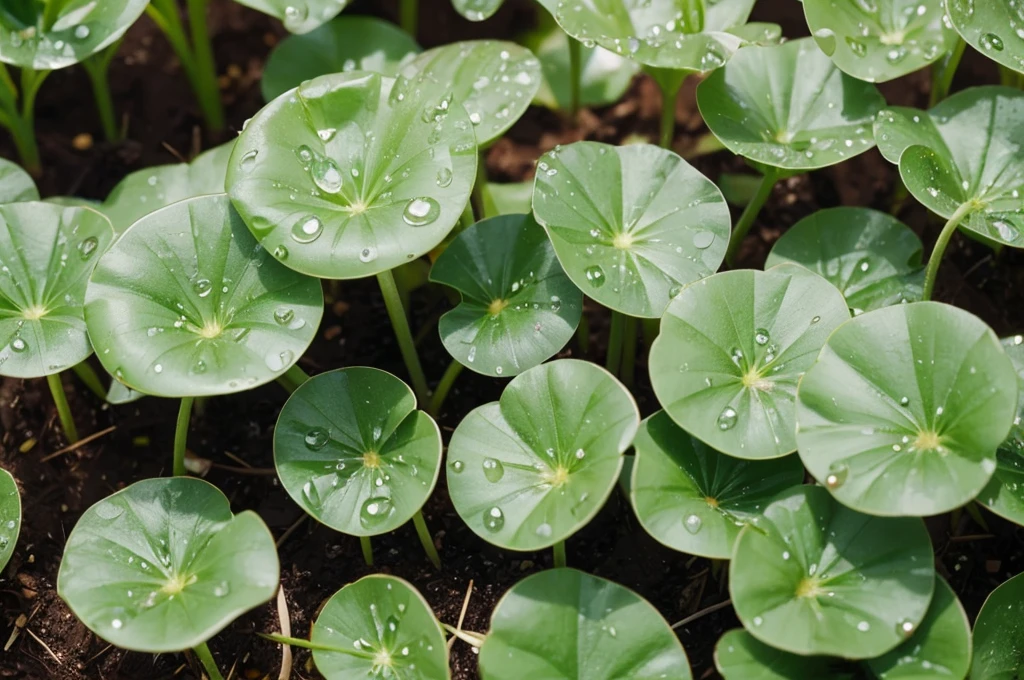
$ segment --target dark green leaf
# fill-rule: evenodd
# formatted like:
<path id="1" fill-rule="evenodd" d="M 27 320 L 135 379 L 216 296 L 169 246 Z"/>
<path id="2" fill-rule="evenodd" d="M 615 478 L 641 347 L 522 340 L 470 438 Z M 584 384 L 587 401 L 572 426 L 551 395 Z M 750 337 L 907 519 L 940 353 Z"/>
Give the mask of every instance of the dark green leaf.
<path id="1" fill-rule="evenodd" d="M 21 502 L 18 488 L 14 479 L 6 470 L 0 469 L 0 573 L 5 568 L 15 549 L 21 528 L 22 512 Z"/>
<path id="2" fill-rule="evenodd" d="M 5 159 L 0 159 L 0 204 L 29 201 L 39 201 L 39 192 L 32 177 L 17 164 Z"/>
<path id="3" fill-rule="evenodd" d="M 1012 362 L 1018 377 L 1018 386 L 1019 392 L 1016 416 L 1009 435 L 1003 442 L 997 452 L 997 466 L 990 483 L 978 494 L 978 500 L 984 504 L 993 512 L 1020 525 L 1024 525 L 1024 423 L 1024 352 L 1024 336 L 1016 335 L 1002 340 L 1002 345 Z"/>
<path id="4" fill-rule="evenodd" d="M 744 629 L 735 629 L 725 633 L 716 644 L 714 657 L 716 668 L 725 680 L 858 680 L 857 669 L 854 663 L 826 656 L 804 656 L 776 649 L 760 641 Z"/>
<path id="5" fill-rule="evenodd" d="M 1024 574 L 1019 574 L 1003 583 L 989 595 L 977 617 L 973 632 L 973 656 L 970 676 L 972 680 L 1015 680 L 1019 678 L 1024 662 L 1024 620 L 1021 616 L 1021 607 L 1024 600 Z"/>
<path id="6" fill-rule="evenodd" d="M 1010 69 L 1024 73 L 1024 4 L 1010 0 L 1004 0 L 1000 2 L 988 2 L 984 0 L 946 0 L 945 6 L 953 26 L 965 41 L 987 57 Z"/>

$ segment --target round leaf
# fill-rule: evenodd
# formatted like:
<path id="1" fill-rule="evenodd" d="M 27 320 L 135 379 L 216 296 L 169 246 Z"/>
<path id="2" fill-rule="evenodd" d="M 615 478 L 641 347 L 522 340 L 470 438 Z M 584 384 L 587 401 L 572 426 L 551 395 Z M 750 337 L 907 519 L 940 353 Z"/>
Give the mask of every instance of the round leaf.
<path id="1" fill-rule="evenodd" d="M 99 260 L 86 292 L 85 317 L 102 366 L 125 385 L 143 393 L 169 397 L 220 395 L 244 390 L 275 379 L 291 367 L 313 340 L 323 312 L 320 282 L 287 269 L 259 247 L 223 194 L 185 200 L 152 213 L 135 223 Z"/>
<path id="2" fill-rule="evenodd" d="M 911 229 L 888 214 L 866 208 L 838 207 L 818 211 L 798 221 L 776 241 L 766 261 L 765 268 L 785 263 L 799 264 L 824 277 L 841 291 L 855 314 L 903 302 L 920 300 L 922 294 L 923 274 L 921 241 Z"/>
<path id="3" fill-rule="evenodd" d="M 653 680 L 665 678 L 688 680 L 692 677 L 688 660 L 678 638 L 656 609 L 631 590 L 607 580 L 572 569 L 558 568 L 537 573 L 517 583 L 499 601 L 492 616 L 490 630 L 480 651 L 480 666 L 483 680 L 520 680 L 533 677 L 548 680 Z"/>
<path id="4" fill-rule="evenodd" d="M 1024 527 L 1024 336 L 1017 335 L 1001 341 L 1004 349 L 1011 360 L 1018 377 L 1018 386 L 1019 392 L 1016 416 L 1009 435 L 1003 442 L 997 452 L 997 466 L 992 478 L 987 486 L 980 492 L 978 500 L 984 504 L 993 512 Z"/>
<path id="5" fill-rule="evenodd" d="M 396 76 L 403 64 L 422 50 L 414 39 L 393 24 L 373 17 L 359 16 L 341 16 L 304 35 L 295 35 L 284 38 L 271 52 L 266 63 L 261 81 L 261 90 L 265 100 L 270 101 L 307 80 L 324 75 L 355 70 L 370 71 L 391 77 Z"/>
<path id="6" fill-rule="evenodd" d="M 1019 574 L 1002 584 L 989 595 L 977 617 L 973 632 L 973 657 L 970 676 L 972 680 L 1013 680 L 1019 676 L 1024 660 L 1024 621 L 1020 615 L 1021 605 L 1024 600 L 1024 574 Z"/>
<path id="7" fill-rule="evenodd" d="M 279 478 L 290 496 L 313 518 L 345 534 L 368 536 L 389 532 L 410 520 L 432 493 L 440 470 L 442 443 L 437 425 L 426 413 L 416 410 L 416 398 L 405 382 L 386 372 L 366 367 L 352 367 L 321 373 L 302 384 L 291 396 L 281 411 L 274 434 L 274 458 Z"/>
<path id="8" fill-rule="evenodd" d="M 843 296 L 826 281 L 801 267 L 784 265 L 765 272 L 742 270 L 720 273 L 685 288 L 671 303 L 661 322 L 661 332 L 650 350 L 649 371 L 657 399 L 672 419 L 693 436 L 728 455 L 751 459 L 780 457 L 795 451 L 795 400 L 797 384 L 832 331 L 850 316 Z"/>
<path id="9" fill-rule="evenodd" d="M 802 655 L 825 654 L 855 659 L 876 657 L 891 650 L 904 641 L 906 628 L 916 629 L 925 616 L 935 586 L 932 547 L 924 523 L 918 518 L 879 518 L 858 513 L 839 504 L 821 487 L 803 486 L 784 492 L 765 508 L 763 518 L 740 533 L 730 565 L 729 580 L 732 603 L 745 628 L 759 640 L 779 649 Z"/>
<path id="10" fill-rule="evenodd" d="M 960 223 L 960 227 L 990 240 L 1020 248 L 1024 246 L 1024 159 L 1020 151 L 1020 140 L 1024 138 L 1024 92 L 1006 87 L 987 86 L 966 89 L 955 94 L 928 111 L 898 107 L 887 108 L 875 119 L 875 135 L 881 152 L 890 162 L 898 163 L 903 182 L 914 197 L 935 213 L 949 220 L 964 204 L 971 211 Z"/>
<path id="11" fill-rule="evenodd" d="M 857 2 L 830 0 L 804 0 L 803 5 L 808 25 L 818 45 L 841 70 L 859 79 L 871 82 L 883 82 L 914 72 L 937 60 L 954 47 L 958 37 L 947 22 L 942 0 L 864 0 Z"/>
<path id="12" fill-rule="evenodd" d="M 0 573 L 4 569 L 13 554 L 21 528 L 22 510 L 20 497 L 17 485 L 13 477 L 6 470 L 0 469 Z"/>
<path id="13" fill-rule="evenodd" d="M 99 637 L 123 649 L 153 653 L 181 651 L 206 641 L 244 612 L 271 599 L 278 587 L 279 565 L 274 541 L 264 522 L 251 510 L 232 516 L 228 499 L 214 486 L 192 477 L 150 479 L 138 482 L 89 507 L 69 536 L 58 576 L 58 592 L 78 618 Z"/>
<path id="14" fill-rule="evenodd" d="M 332 19 L 348 5 L 349 0 L 237 0 L 240 4 L 253 8 L 281 20 L 287 30 L 292 33 L 302 34 L 313 30 L 328 21 Z"/>
<path id="15" fill-rule="evenodd" d="M 639 433 L 633 443 L 636 454 L 632 473 L 631 500 L 641 526 L 659 542 L 678 551 L 718 559 L 729 559 L 738 533 L 778 493 L 803 482 L 804 470 L 797 456 L 767 461 L 745 461 L 717 452 L 681 430 L 663 410 L 642 421 Z"/>
<path id="16" fill-rule="evenodd" d="M 579 142 L 548 152 L 538 162 L 533 201 L 534 217 L 548 232 L 559 259 L 571 280 L 591 298 L 610 308 L 635 317 L 659 318 L 680 287 L 715 272 L 723 260 L 731 229 L 728 205 L 715 185 L 675 153 L 647 144 L 618 147 L 592 142 Z"/>
<path id="17" fill-rule="evenodd" d="M 458 13 L 468 20 L 477 22 L 485 20 L 491 17 L 501 6 L 503 0 L 452 0 L 452 4 Z"/>
<path id="18" fill-rule="evenodd" d="M 460 233 L 438 258 L 431 271 L 430 280 L 451 286 L 462 294 L 462 302 L 440 319 L 439 330 L 445 349 L 463 365 L 485 375 L 514 376 L 545 361 L 561 349 L 574 335 L 582 313 L 582 294 L 565 274 L 543 229 L 528 215 L 507 215 L 482 221 Z"/>
<path id="19" fill-rule="evenodd" d="M 443 631 L 427 602 L 411 584 L 393 576 L 374 574 L 347 585 L 332 596 L 324 606 L 312 628 L 311 641 L 314 645 L 313 658 L 319 671 L 327 678 L 377 677 L 383 667 L 388 669 L 383 677 L 392 676 L 404 680 L 439 680 L 450 677 L 448 666 L 448 649 Z"/>
<path id="20" fill-rule="evenodd" d="M 1018 390 L 1014 369 L 994 334 L 977 316 L 942 303 L 922 302 L 885 308 L 862 315 L 842 326 L 831 337 L 802 380 L 797 398 L 798 446 L 804 465 L 842 504 L 870 514 L 924 516 L 944 513 L 973 499 L 991 478 L 996 466 L 996 449 L 1008 434 L 1016 413 Z"/>
<path id="21" fill-rule="evenodd" d="M 236 208 L 264 247 L 292 269 L 323 278 L 345 279 L 369 276 L 392 269 L 435 248 L 452 229 L 466 206 L 476 173 L 477 147 L 468 115 L 448 94 L 435 88 L 412 88 L 377 74 L 355 72 L 318 77 L 275 99 L 254 116 L 239 137 L 228 168 L 226 185 Z"/>
<path id="22" fill-rule="evenodd" d="M 701 114 L 713 134 L 730 150 L 751 160 L 773 167 L 799 171 L 829 166 L 857 155 L 873 147 L 872 121 L 885 102 L 875 87 L 843 73 L 820 51 L 811 38 L 790 40 L 780 45 L 747 48 L 741 51 L 723 68 L 711 74 L 697 87 L 697 100 Z"/>
<path id="23" fill-rule="evenodd" d="M 83 300 L 88 279 L 100 256 L 114 237 L 110 222 L 97 211 L 86 208 L 66 208 L 43 201 L 0 205 L 0 375 L 23 378 L 34 378 L 56 373 L 86 359 L 92 352 L 83 314 Z"/>
<path id="24" fill-rule="evenodd" d="M 596 515 L 615 486 L 622 464 L 622 456 L 636 433 L 640 416 L 632 396 L 610 373 L 589 362 L 567 359 L 540 365 L 517 376 L 506 387 L 499 402 L 492 402 L 472 410 L 454 431 L 448 448 L 447 485 L 455 509 L 473 531 L 489 542 L 508 549 L 525 551 L 543 549 L 569 537 Z"/>
<path id="25" fill-rule="evenodd" d="M 783 651 L 765 644 L 743 629 L 735 629 L 724 633 L 715 646 L 714 659 L 716 668 L 725 680 L 854 680 L 858 677 L 854 663 L 835 658 L 822 656 L 804 656 Z"/>
<path id="26" fill-rule="evenodd" d="M 946 0 L 945 6 L 953 26 L 965 41 L 987 57 L 1010 69 L 1024 73 L 1024 4 L 1010 0 L 1003 0 L 999 2 L 986 2 L 982 0 Z"/>
<path id="27" fill-rule="evenodd" d="M 40 197 L 39 192 L 31 176 L 17 164 L 5 159 L 0 159 L 0 204 L 29 201 L 38 201 Z"/>

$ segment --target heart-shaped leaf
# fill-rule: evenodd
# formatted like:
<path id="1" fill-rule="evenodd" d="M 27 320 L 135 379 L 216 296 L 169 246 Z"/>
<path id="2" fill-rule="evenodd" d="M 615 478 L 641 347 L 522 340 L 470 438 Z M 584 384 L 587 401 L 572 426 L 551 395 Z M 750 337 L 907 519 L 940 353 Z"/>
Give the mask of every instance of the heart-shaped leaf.
<path id="1" fill-rule="evenodd" d="M 86 359 L 92 352 L 83 314 L 83 300 L 88 279 L 99 258 L 113 240 L 114 234 L 109 221 L 98 212 L 87 208 L 66 208 L 43 201 L 0 205 L 0 375 L 25 378 L 39 377 L 56 373 Z"/>
<path id="2" fill-rule="evenodd" d="M 324 75 L 355 70 L 375 72 L 388 77 L 396 76 L 404 64 L 422 50 L 414 39 L 393 24 L 373 17 L 361 16 L 341 16 L 304 35 L 294 35 L 284 38 L 271 52 L 265 65 L 261 83 L 261 91 L 265 100 L 270 101 L 307 80 Z"/>
<path id="3" fill-rule="evenodd" d="M 966 42 L 986 56 L 1004 66 L 1024 74 L 1024 5 L 1009 0 L 1002 2 L 986 2 L 982 0 L 946 0 L 945 7 L 953 26 Z"/>
<path id="4" fill-rule="evenodd" d="M 593 142 L 579 142 L 548 152 L 538 162 L 533 201 L 534 217 L 548 232 L 557 255 L 570 278 L 584 293 L 611 309 L 636 317 L 659 318 L 680 287 L 714 273 L 723 261 L 729 238 L 731 222 L 728 207 L 716 186 L 675 153 L 646 143 L 619 147 Z"/>
<path id="5" fill-rule="evenodd" d="M 804 470 L 797 456 L 767 461 L 747 461 L 728 456 L 708 447 L 679 428 L 664 411 L 660 411 L 642 422 L 633 444 L 636 452 L 632 473 L 631 500 L 639 521 L 646 531 L 662 544 L 681 552 L 719 559 L 728 559 L 740 530 L 778 493 L 803 482 Z"/>
<path id="6" fill-rule="evenodd" d="M 528 215 L 507 215 L 482 221 L 460 233 L 438 258 L 431 271 L 430 280 L 451 286 L 461 293 L 463 302 L 440 319 L 439 330 L 445 349 L 463 365 L 485 375 L 514 376 L 545 361 L 561 349 L 572 337 L 579 323 L 582 311 L 582 294 L 565 274 L 543 229 Z"/>
<path id="7" fill-rule="evenodd" d="M 473 409 L 454 431 L 448 449 L 447 484 L 455 509 L 472 530 L 487 541 L 510 550 L 539 550 L 564 540 L 592 520 L 613 490 L 622 465 L 622 456 L 639 428 L 639 413 L 631 394 L 607 371 L 586 361 L 564 359 L 541 365 L 524 372 L 510 382 L 499 400 Z"/>
<path id="8" fill-rule="evenodd" d="M 1001 341 L 1004 349 L 1011 360 L 1018 377 L 1018 386 L 1019 392 L 1017 410 L 1009 436 L 1004 440 L 997 452 L 997 467 L 989 484 L 979 493 L 978 500 L 983 503 L 993 512 L 1024 527 L 1024 336 L 1017 335 Z"/>
<path id="9" fill-rule="evenodd" d="M 685 288 L 671 303 L 662 320 L 661 331 L 650 352 L 649 367 L 653 388 L 661 406 L 682 428 L 711 447 L 732 456 L 751 459 L 781 457 L 796 450 L 794 402 L 799 381 L 832 331 L 850 317 L 843 295 L 824 279 L 796 265 L 783 265 L 767 271 L 739 270 L 717 274 Z"/>
<path id="10" fill-rule="evenodd" d="M 452 0 L 452 4 L 456 11 L 465 18 L 471 21 L 477 22 L 485 20 L 491 17 L 501 6 L 503 0 Z"/>
<path id="11" fill-rule="evenodd" d="M 1006 87 L 988 86 L 967 89 L 953 95 L 928 111 L 898 107 L 887 108 L 875 120 L 875 135 L 881 152 L 889 161 L 898 164 L 903 182 L 914 197 L 935 213 L 949 220 L 964 205 L 969 212 L 960 222 L 960 227 L 996 242 L 1024 248 L 1024 157 L 1020 152 L 1020 141 L 1024 136 L 1024 92 Z"/>
<path id="12" fill-rule="evenodd" d="M 259 516 L 249 510 L 233 516 L 227 497 L 211 484 L 193 477 L 144 479 L 98 502 L 84 513 L 67 540 L 58 577 L 57 591 L 75 614 L 92 632 L 120 648 L 155 653 L 178 651 L 204 643 L 242 613 L 270 599 L 278 588 L 279 564 L 273 537 Z"/>
<path id="13" fill-rule="evenodd" d="M 730 567 L 729 582 L 734 609 L 746 629 L 759 640 L 779 649 L 802 655 L 823 654 L 855 659 L 876 657 L 893 649 L 905 639 L 904 629 L 916 629 L 924 618 L 933 592 L 935 576 L 931 543 L 924 523 L 918 518 L 882 518 L 864 515 L 839 504 L 822 487 L 804 486 L 784 492 L 765 508 L 762 518 L 739 533 Z"/>
<path id="14" fill-rule="evenodd" d="M 348 4 L 350 0 L 236 0 L 241 4 L 260 11 L 281 20 L 287 30 L 292 33 L 302 34 L 313 30 L 338 15 Z"/>
<path id="15" fill-rule="evenodd" d="M 17 485 L 14 479 L 6 470 L 0 469 L 0 573 L 5 568 L 13 553 L 20 533 L 22 514 L 21 501 Z"/>
<path id="16" fill-rule="evenodd" d="M 653 680 L 657 679 L 688 680 L 692 677 L 688 660 L 679 639 L 656 609 L 634 592 L 613 582 L 572 569 L 560 568 L 542 571 L 519 582 L 502 597 L 492 614 L 490 630 L 480 651 L 480 666 L 483 680 L 520 680 L 533 677 L 548 680 Z"/>
<path id="17" fill-rule="evenodd" d="M 973 633 L 973 654 L 970 676 L 971 680 L 1013 680 L 1018 677 L 1024 661 L 1024 623 L 1020 615 L 1021 604 L 1024 600 L 1024 574 L 1019 574 L 1003 583 L 989 595 L 976 618 Z"/>
<path id="18" fill-rule="evenodd" d="M 540 63 L 530 50 L 511 42 L 490 40 L 477 40 L 453 43 L 425 51 L 403 67 L 400 90 L 411 90 L 420 97 L 429 92 L 435 97 L 441 95 L 444 100 L 459 104 L 467 111 L 479 145 L 483 147 L 497 139 L 519 119 L 529 106 L 542 81 Z"/>
<path id="19" fill-rule="evenodd" d="M 148 4 L 148 0 L 44 0 L 5 2 L 0 12 L 0 61 L 20 67 L 38 70 L 51 70 L 63 68 L 79 62 L 114 42 L 121 37 L 143 12 Z"/>
<path id="20" fill-rule="evenodd" d="M 239 137 L 229 166 L 226 185 L 236 208 L 262 245 L 292 269 L 323 278 L 344 279 L 369 276 L 390 270 L 435 248 L 458 221 L 467 203 L 476 174 L 477 148 L 468 114 L 449 93 L 432 88 L 409 87 L 407 83 L 370 73 L 355 72 L 318 77 L 275 99 L 254 116 Z"/>
<path id="21" fill-rule="evenodd" d="M 800 171 L 830 166 L 873 148 L 872 120 L 886 102 L 875 87 L 845 74 L 819 49 L 811 38 L 793 40 L 776 46 L 752 47 L 742 50 L 723 68 L 711 74 L 697 87 L 697 100 L 701 114 L 711 131 L 728 149 L 753 161 L 772 167 Z"/>
<path id="22" fill-rule="evenodd" d="M 1006 437 L 1016 414 L 1018 390 L 1014 368 L 993 332 L 981 320 L 967 312 L 945 304 L 924 302 L 890 307 L 867 313 L 843 325 L 831 337 L 803 378 L 797 397 L 797 442 L 803 464 L 843 504 L 869 514 L 924 516 L 944 513 L 973 499 L 990 480 L 996 467 L 996 450 Z"/>
<path id="23" fill-rule="evenodd" d="M 5 159 L 0 159 L 0 204 L 30 201 L 38 201 L 40 197 L 39 192 L 32 177 L 17 164 Z"/>
<path id="24" fill-rule="evenodd" d="M 257 244 L 224 194 L 194 198 L 173 204 L 138 220 L 99 260 L 87 290 L 85 314 L 89 332 L 103 366 L 122 383 L 145 394 L 172 397 L 220 395 L 245 390 L 277 378 L 293 365 L 313 340 L 323 312 L 320 282 L 284 267 Z"/>
<path id="25" fill-rule="evenodd" d="M 438 426 L 426 413 L 416 410 L 415 394 L 404 382 L 387 372 L 367 367 L 352 367 L 325 372 L 305 382 L 293 393 L 281 411 L 274 433 L 274 459 L 280 481 L 291 497 L 313 518 L 345 534 L 368 536 L 389 532 L 407 522 L 419 511 L 433 490 L 440 470 L 442 445 Z"/>
<path id="26" fill-rule="evenodd" d="M 834 0 L 805 0 L 803 4 L 808 25 L 818 45 L 841 70 L 859 79 L 871 82 L 883 82 L 911 73 L 937 60 L 954 47 L 958 37 L 955 31 L 948 25 L 942 0 L 867 0 L 863 2 L 838 2 Z"/>
<path id="27" fill-rule="evenodd" d="M 799 264 L 824 277 L 841 291 L 855 314 L 899 303 L 921 300 L 924 269 L 921 262 L 922 246 L 920 239 L 909 227 L 886 213 L 866 208 L 850 207 L 837 207 L 817 211 L 797 222 L 777 240 L 765 263 L 766 268 L 785 263 Z"/>

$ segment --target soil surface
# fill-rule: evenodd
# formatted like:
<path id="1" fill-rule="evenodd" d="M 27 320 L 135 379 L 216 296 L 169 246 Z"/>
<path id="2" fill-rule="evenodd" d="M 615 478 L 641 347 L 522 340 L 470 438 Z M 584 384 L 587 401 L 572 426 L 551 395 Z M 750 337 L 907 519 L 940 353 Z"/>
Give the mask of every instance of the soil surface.
<path id="1" fill-rule="evenodd" d="M 17 550 L 0 579 L 0 677 L 56 680 L 198 678 L 198 667 L 189 654 L 147 655 L 116 650 L 91 634 L 56 596 L 55 581 L 66 536 L 84 510 L 101 498 L 137 480 L 168 473 L 176 403 L 152 398 L 116 408 L 102 403 L 69 376 L 64 382 L 81 434 L 107 432 L 86 445 L 42 461 L 65 447 L 45 381 L 3 380 L 0 385 L 0 464 L 18 479 L 24 506 L 24 522 Z M 418 586 L 442 621 L 455 624 L 472 583 L 464 628 L 484 632 L 496 600 L 519 579 L 551 565 L 551 553 L 519 554 L 495 549 L 475 536 L 455 514 L 442 479 L 423 511 L 445 564 L 439 573 L 426 560 L 411 525 L 374 540 L 376 567 L 364 566 L 357 539 L 337 534 L 308 519 L 280 487 L 273 473 L 271 438 L 276 416 L 287 395 L 277 384 L 208 402 L 192 416 L 189 453 L 213 463 L 207 477 L 230 496 L 235 510 L 257 510 L 280 541 L 282 579 L 293 635 L 305 635 L 323 601 L 345 584 L 374 571 L 398 575 Z M 53 73 L 41 91 L 37 127 L 46 171 L 39 181 L 43 195 L 75 195 L 100 199 L 127 173 L 148 166 L 173 162 L 231 138 L 262 104 L 258 86 L 263 61 L 284 32 L 276 22 L 227 0 L 212 0 L 210 22 L 230 128 L 220 136 L 203 133 L 194 101 L 177 60 L 154 25 L 144 17 L 129 32 L 111 71 L 114 97 L 128 129 L 128 142 L 102 143 L 85 72 L 75 68 Z M 649 600 L 672 623 L 726 600 L 728 587 L 716 564 L 666 549 L 648 537 L 636 521 L 627 499 L 617 491 L 597 518 L 567 543 L 569 564 L 630 587 Z M 654 83 L 640 75 L 621 102 L 603 109 L 582 112 L 574 124 L 547 110 L 533 109 L 488 154 L 488 171 L 496 182 L 531 178 L 536 158 L 556 144 L 588 139 L 618 143 L 637 134 L 656 142 L 660 99 Z M 846 204 L 889 210 L 900 178 L 875 150 L 833 167 L 779 183 L 742 250 L 742 265 L 760 268 L 773 241 L 798 219 L 821 208 Z M 1024 530 L 986 513 L 983 527 L 966 513 L 929 519 L 939 572 L 949 579 L 972 618 L 994 586 L 1022 570 Z M 325 284 L 327 304 L 321 332 L 300 365 L 310 374 L 341 366 L 372 365 L 406 376 L 378 290 L 372 280 Z M 1024 254 L 1010 248 L 998 254 L 957 235 L 941 270 L 936 297 L 977 314 L 1002 335 L 1024 331 Z M 219 664 L 235 678 L 279 678 L 282 649 L 254 634 L 280 630 L 278 607 L 270 603 L 242 617 L 209 643 Z M 509 0 L 494 19 L 477 25 L 462 20 L 445 0 L 423 0 L 421 42 L 428 47 L 458 39 L 514 36 L 533 25 L 535 6 L 526 0 Z M 728 607 L 699 617 L 678 629 L 697 678 L 714 678 L 712 648 L 722 632 L 739 624 Z M 444 296 L 423 289 L 413 294 L 414 331 L 423 330 L 420 350 L 428 375 L 439 378 L 449 360 L 433 328 L 448 304 Z M 439 421 L 446 439 L 468 410 L 498 397 L 506 381 L 462 374 Z M 761 0 L 751 19 L 781 23 L 788 37 L 807 35 L 799 4 L 790 0 Z M 676 150 L 685 154 L 704 131 L 689 82 L 678 102 Z M 890 103 L 926 107 L 929 83 L 926 71 L 881 86 Z M 969 50 L 953 88 L 999 81 L 993 65 Z M 723 173 L 750 172 L 739 158 L 723 153 L 693 159 L 694 165 L 717 183 Z M 941 225 L 910 198 L 898 212 L 931 246 Z M 591 336 L 589 359 L 602 361 L 608 316 L 588 301 Z M 455 679 L 477 678 L 475 653 L 458 641 L 451 647 Z M 657 409 L 641 358 L 636 391 L 644 416 Z M 363 0 L 346 11 L 394 18 L 395 3 Z M 295 650 L 292 678 L 319 678 L 306 651 Z M 15 158 L 7 137 L 0 141 L 0 154 Z M 562 354 L 582 357 L 574 343 Z"/>

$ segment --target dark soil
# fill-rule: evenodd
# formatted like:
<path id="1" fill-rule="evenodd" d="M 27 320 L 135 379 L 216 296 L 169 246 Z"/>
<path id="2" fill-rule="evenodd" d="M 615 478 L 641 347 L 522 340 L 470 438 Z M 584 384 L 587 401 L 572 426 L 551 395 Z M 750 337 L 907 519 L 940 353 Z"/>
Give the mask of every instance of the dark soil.
<path id="1" fill-rule="evenodd" d="M 116 650 L 89 633 L 55 594 L 55 581 L 66 536 L 82 512 L 99 499 L 137 480 L 167 473 L 176 408 L 171 401 L 149 398 L 128 406 L 107 407 L 70 377 L 64 382 L 82 435 L 113 429 L 93 442 L 42 463 L 42 458 L 65 447 L 44 381 L 3 380 L 0 384 L 0 464 L 18 479 L 24 503 L 24 522 L 17 550 L 0 580 L 0 678 L 62 679 L 198 678 L 196 662 L 185 654 L 153 656 Z M 215 464 L 206 477 L 226 492 L 237 510 L 256 509 L 279 538 L 283 585 L 294 635 L 305 635 L 322 602 L 340 587 L 374 570 L 399 575 L 417 585 L 442 621 L 456 623 L 468 588 L 473 585 L 464 627 L 485 632 L 492 608 L 501 594 L 524 576 L 551 565 L 551 554 L 518 554 L 495 549 L 476 537 L 455 514 L 442 481 L 424 511 L 445 563 L 440 573 L 429 565 L 411 527 L 374 539 L 377 566 L 365 567 L 357 541 L 309 521 L 279 486 L 272 470 L 271 432 L 286 392 L 274 384 L 248 393 L 209 400 L 191 421 L 190 452 Z M 129 32 L 111 73 L 117 107 L 125 115 L 129 141 L 112 145 L 79 137 L 99 134 L 86 77 L 78 68 L 55 72 L 44 86 L 38 106 L 39 135 L 46 172 L 39 182 L 44 195 L 77 195 L 100 199 L 127 173 L 143 167 L 175 161 L 230 138 L 261 105 L 258 85 L 262 61 L 283 32 L 273 21 L 227 0 L 212 0 L 211 25 L 230 129 L 221 135 L 206 135 L 179 65 L 157 29 L 144 18 Z M 669 621 L 678 621 L 729 597 L 716 565 L 662 548 L 639 527 L 626 499 L 617 492 L 599 516 L 568 543 L 569 564 L 629 586 L 653 603 Z M 617 143 L 634 134 L 655 140 L 660 96 L 652 82 L 639 76 L 622 102 L 601 110 L 582 112 L 576 126 L 547 111 L 532 109 L 488 155 L 488 170 L 496 181 L 517 181 L 531 176 L 535 159 L 552 146 L 585 138 Z M 875 151 L 834 167 L 780 182 L 743 248 L 743 265 L 760 267 L 772 242 L 798 219 L 821 208 L 843 204 L 889 209 L 899 174 Z M 982 527 L 966 514 L 929 519 L 940 572 L 949 579 L 972 617 L 993 587 L 1022 569 L 1024 534 L 1020 528 L 987 514 Z M 372 281 L 327 284 L 327 307 L 321 333 L 301 363 L 311 373 L 341 366 L 370 365 L 405 375 L 380 297 Z M 936 297 L 978 314 L 1002 336 L 1024 330 L 1024 255 L 1012 248 L 998 254 L 958 236 L 942 269 Z M 282 651 L 253 633 L 279 631 L 277 606 L 270 604 L 242 617 L 210 643 L 219 664 L 236 678 L 278 678 Z M 533 23 L 534 5 L 526 0 L 509 0 L 494 20 L 472 25 L 455 15 L 447 0 L 422 0 L 422 41 L 427 47 L 457 39 L 513 36 Z M 711 650 L 722 632 L 739 624 L 727 607 L 678 629 L 698 678 L 715 678 Z M 429 376 L 440 376 L 448 360 L 432 328 L 448 301 L 435 293 L 421 291 L 412 296 L 416 328 L 425 329 L 420 350 Z M 459 380 L 439 421 L 446 437 L 469 409 L 498 397 L 505 382 L 465 373 Z M 781 22 L 788 37 L 806 35 L 799 2 L 772 0 L 759 3 L 753 19 Z M 703 131 L 690 82 L 679 100 L 676 150 L 685 153 Z M 918 73 L 881 87 L 891 104 L 927 106 L 928 74 Z M 972 53 L 960 69 L 955 87 L 998 81 L 994 66 Z M 910 198 L 899 213 L 931 245 L 940 225 Z M 715 181 L 724 172 L 745 172 L 743 162 L 726 153 L 697 158 L 693 164 Z M 601 360 L 607 320 L 597 305 L 589 305 L 591 359 Z M 454 678 L 477 678 L 475 654 L 460 641 L 451 650 Z M 364 0 L 346 11 L 392 17 L 395 3 Z M 645 416 L 657 408 L 642 364 L 636 391 Z M 292 678 L 319 678 L 304 650 L 296 650 Z M 0 153 L 14 158 L 7 138 L 0 140 Z"/>

